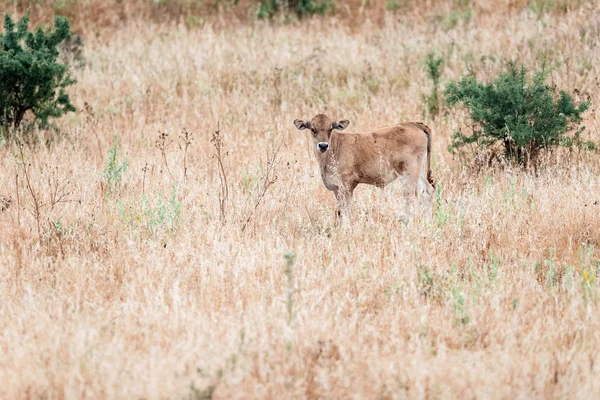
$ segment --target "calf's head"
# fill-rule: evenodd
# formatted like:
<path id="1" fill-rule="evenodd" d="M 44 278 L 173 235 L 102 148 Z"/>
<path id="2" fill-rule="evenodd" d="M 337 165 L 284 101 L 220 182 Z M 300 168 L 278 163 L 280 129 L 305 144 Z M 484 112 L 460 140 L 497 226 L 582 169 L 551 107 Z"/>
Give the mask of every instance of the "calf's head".
<path id="1" fill-rule="evenodd" d="M 316 150 L 324 154 L 330 147 L 329 141 L 333 130 L 344 130 L 350 123 L 348 120 L 344 119 L 336 121 L 332 121 L 330 118 L 323 114 L 319 114 L 309 121 L 300 119 L 294 120 L 294 124 L 298 130 L 310 129 L 313 135 L 311 135 L 316 146 Z"/>

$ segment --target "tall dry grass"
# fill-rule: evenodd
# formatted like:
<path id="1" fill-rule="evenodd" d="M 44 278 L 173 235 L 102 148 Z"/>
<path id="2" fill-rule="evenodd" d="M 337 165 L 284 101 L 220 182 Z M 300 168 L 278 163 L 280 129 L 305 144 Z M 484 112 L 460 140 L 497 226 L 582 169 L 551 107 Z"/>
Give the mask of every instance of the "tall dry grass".
<path id="1" fill-rule="evenodd" d="M 158 23 L 167 22 L 182 23 L 189 27 L 198 27 L 208 23 L 220 26 L 229 26 L 241 23 L 253 23 L 257 18 L 261 3 L 270 4 L 270 0 L 112 0 L 5 0 L 0 3 L 0 13 L 29 13 L 32 22 L 36 24 L 48 24 L 54 15 L 60 15 L 68 17 L 74 30 L 88 35 L 106 33 L 105 29 L 119 27 L 128 22 L 143 19 Z M 592 0 L 426 0 L 313 0 L 317 3 L 328 3 L 327 16 L 335 15 L 337 23 L 344 23 L 350 26 L 360 25 L 367 21 L 375 21 L 379 24 L 383 23 L 387 15 L 409 15 L 413 18 L 425 18 L 439 22 L 456 11 L 460 13 L 469 10 L 479 14 L 495 15 L 499 13 L 514 15 L 528 8 L 535 12 L 560 14 L 590 4 L 595 4 Z M 279 0 L 277 4 L 284 8 L 286 4 L 293 10 L 299 0 Z M 275 20 L 286 20 L 284 15 L 276 15 Z"/>
<path id="2" fill-rule="evenodd" d="M 447 153 L 450 134 L 465 122 L 460 112 L 450 112 L 428 122 L 434 133 L 433 171 L 441 189 L 431 218 L 418 217 L 408 226 L 399 221 L 401 188 L 396 184 L 383 191 L 358 187 L 349 228 L 334 227 L 333 196 L 322 187 L 307 135 L 294 129 L 292 119 L 322 112 L 350 119 L 354 130 L 424 118 L 421 94 L 430 90 L 423 66 L 427 52 L 436 51 L 444 57 L 444 83 L 471 70 L 489 79 L 503 69 L 502 58 L 535 65 L 543 54 L 561 63 L 551 77 L 552 83 L 591 98 L 593 105 L 584 117 L 589 137 L 598 140 L 599 9 L 585 5 L 564 13 L 537 15 L 526 8 L 509 16 L 476 13 L 468 20 L 446 27 L 435 20 L 388 16 L 383 25 L 368 21 L 356 28 L 319 19 L 297 24 L 251 24 L 221 29 L 209 24 L 200 29 L 131 20 L 108 35 L 85 37 L 85 68 L 73 72 L 78 82 L 69 92 L 79 111 L 57 122 L 64 135 L 47 146 L 25 148 L 22 160 L 16 145 L 0 147 L 0 193 L 8 207 L 0 213 L 0 290 L 1 398 L 594 398 L 600 393 L 597 279 L 600 269 L 600 165 L 597 155 L 558 153 L 536 177 L 511 168 L 475 170 Z M 222 170 L 211 141 L 218 126 L 222 135 Z M 119 138 L 114 166 L 106 165 L 115 135 Z M 126 158 L 129 166 L 120 178 L 107 178 Z M 180 136 L 184 128 L 193 134 L 187 154 Z M 223 173 L 227 179 L 227 196 L 223 193 Z"/>

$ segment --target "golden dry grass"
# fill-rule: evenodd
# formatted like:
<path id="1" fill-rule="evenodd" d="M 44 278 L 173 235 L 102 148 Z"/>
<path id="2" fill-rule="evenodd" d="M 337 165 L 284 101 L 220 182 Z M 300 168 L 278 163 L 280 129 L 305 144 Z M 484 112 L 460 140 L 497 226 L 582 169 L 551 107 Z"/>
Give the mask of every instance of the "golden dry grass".
<path id="1" fill-rule="evenodd" d="M 193 27 L 201 26 L 208 22 L 213 25 L 221 26 L 241 23 L 251 23 L 256 20 L 261 3 L 269 4 L 271 0 L 113 0 L 3 0 L 0 4 L 0 13 L 28 13 L 35 24 L 51 22 L 54 15 L 68 16 L 75 33 L 100 33 L 106 28 L 120 27 L 127 22 L 143 19 L 155 22 L 174 22 Z M 499 13 L 516 14 L 527 8 L 545 13 L 560 13 L 578 8 L 583 5 L 594 4 L 593 0 L 444 0 L 427 1 L 413 0 L 313 0 L 316 4 L 329 2 L 334 8 L 328 8 L 326 12 L 328 16 L 335 15 L 337 22 L 347 23 L 351 26 L 369 21 L 383 23 L 388 13 L 410 15 L 417 18 L 425 17 L 438 20 L 451 16 L 453 11 L 463 12 L 468 9 L 480 14 L 495 15 Z M 287 3 L 293 10 L 300 0 L 277 0 L 280 5 Z M 274 19 L 283 19 L 281 15 Z"/>
<path id="2" fill-rule="evenodd" d="M 587 4 L 568 12 L 539 16 L 526 9 L 507 16 L 475 13 L 470 21 L 443 28 L 439 21 L 389 16 L 383 25 L 368 22 L 352 28 L 317 19 L 299 24 L 253 24 L 220 29 L 208 24 L 199 29 L 132 21 L 105 35 L 85 37 L 85 68 L 73 72 L 78 82 L 69 92 L 79 111 L 57 122 L 66 136 L 50 146 L 24 150 L 31 188 L 41 206 L 39 234 L 32 197 L 15 145 L 0 148 L 0 194 L 4 210 L 0 214 L 0 287 L 1 398 L 592 398 L 600 395 L 600 344 L 596 277 L 600 272 L 600 164 L 598 156 L 560 153 L 536 177 L 511 168 L 474 171 L 447 153 L 450 134 L 464 121 L 453 112 L 428 123 L 434 131 L 434 175 L 443 193 L 430 219 L 419 216 L 408 226 L 398 220 L 402 206 L 399 183 L 382 191 L 358 186 L 350 228 L 334 227 L 333 196 L 322 187 L 307 135 L 294 129 L 292 120 L 322 112 L 352 120 L 351 130 L 423 118 L 421 95 L 430 89 L 422 64 L 432 50 L 445 56 L 444 82 L 465 75 L 468 64 L 481 78 L 491 78 L 504 67 L 481 56 L 519 60 L 533 67 L 544 52 L 562 65 L 550 76 L 553 84 L 591 96 L 593 103 L 584 120 L 591 139 L 600 140 L 598 115 L 600 60 L 600 8 Z M 103 175 L 114 135 L 119 135 L 117 166 L 125 157 L 129 164 L 122 181 L 110 191 Z M 211 137 L 219 124 L 223 135 L 228 191 L 223 221 L 220 212 L 221 181 Z M 193 133 L 185 181 L 180 135 L 184 128 Z M 277 179 L 263 194 L 267 158 L 281 145 L 271 177 Z M 167 169 L 156 144 L 160 132 L 168 133 Z"/>

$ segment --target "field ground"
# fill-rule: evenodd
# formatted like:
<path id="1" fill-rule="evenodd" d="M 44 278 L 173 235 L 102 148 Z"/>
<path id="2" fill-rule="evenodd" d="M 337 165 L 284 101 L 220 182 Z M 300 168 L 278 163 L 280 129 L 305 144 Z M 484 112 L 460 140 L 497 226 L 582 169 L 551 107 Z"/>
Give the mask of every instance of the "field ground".
<path id="1" fill-rule="evenodd" d="M 57 121 L 62 136 L 39 135 L 53 143 L 20 150 L 14 144 L 0 147 L 0 194 L 8 206 L 0 214 L 0 398 L 147 398 L 592 398 L 600 396 L 600 331 L 598 283 L 600 264 L 600 158 L 593 154 L 557 152 L 535 176 L 513 168 L 475 167 L 447 153 L 450 135 L 466 123 L 463 112 L 445 111 L 436 119 L 426 117 L 421 95 L 432 89 L 423 68 L 427 53 L 434 51 L 444 58 L 443 84 L 473 71 L 484 80 L 504 70 L 503 60 L 515 59 L 534 67 L 544 55 L 560 64 L 550 77 L 551 83 L 593 101 L 584 121 L 589 138 L 600 142 L 600 117 L 594 108 L 600 103 L 600 7 L 585 4 L 564 12 L 536 14 L 529 7 L 508 16 L 477 13 L 450 23 L 389 15 L 382 24 L 368 21 L 352 27 L 328 18 L 288 24 L 242 24 L 224 29 L 207 24 L 197 28 L 132 20 L 102 35 L 84 35 L 83 67 L 72 70 L 78 82 L 69 92 L 78 111 Z M 307 135 L 293 128 L 294 118 L 310 118 L 318 112 L 351 120 L 350 131 L 403 121 L 424 120 L 434 131 L 433 172 L 440 189 L 431 218 L 418 214 L 410 225 L 400 222 L 400 184 L 381 190 L 358 186 L 349 228 L 334 226 L 334 198 L 322 185 Z M 226 192 L 212 140 L 219 126 Z M 185 129 L 193 137 L 187 152 L 181 137 Z M 118 140 L 114 162 L 107 161 L 116 136 Z"/>

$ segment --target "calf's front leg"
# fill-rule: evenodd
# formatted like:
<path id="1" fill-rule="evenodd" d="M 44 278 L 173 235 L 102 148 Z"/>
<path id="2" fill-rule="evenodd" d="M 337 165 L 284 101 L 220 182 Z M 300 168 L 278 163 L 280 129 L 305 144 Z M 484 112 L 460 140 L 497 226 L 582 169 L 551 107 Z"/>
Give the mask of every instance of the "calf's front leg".
<path id="1" fill-rule="evenodd" d="M 349 214 L 352 201 L 353 191 L 356 185 L 346 185 L 341 187 L 334 191 L 337 200 L 336 219 L 336 223 L 343 222 L 347 222 Z"/>

